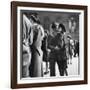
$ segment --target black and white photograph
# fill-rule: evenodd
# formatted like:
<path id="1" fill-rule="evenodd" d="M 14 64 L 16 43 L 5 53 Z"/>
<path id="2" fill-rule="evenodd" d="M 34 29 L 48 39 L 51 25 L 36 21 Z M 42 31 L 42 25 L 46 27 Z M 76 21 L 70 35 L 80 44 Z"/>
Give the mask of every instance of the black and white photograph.
<path id="1" fill-rule="evenodd" d="M 86 11 L 86 7 L 84 6 L 79 6 L 67 5 L 51 4 L 47 4 L 21 3 L 15 3 L 15 1 L 12 5 L 13 8 L 12 15 L 14 21 L 12 21 L 12 26 L 14 31 L 13 34 L 14 41 L 13 43 L 14 51 L 13 56 L 14 54 L 13 66 L 14 64 L 12 71 L 14 74 L 12 74 L 12 78 L 15 79 L 14 85 L 21 85 L 16 87 L 29 87 L 40 86 L 49 86 L 73 84 L 84 83 L 86 79 L 86 75 L 85 72 L 87 69 L 86 67 L 87 61 L 85 61 L 87 52 L 86 53 L 87 47 L 86 49 L 87 40 L 86 36 L 87 32 L 87 24 Z"/>
<path id="2" fill-rule="evenodd" d="M 28 78 L 39 77 L 57 77 L 75 75 L 80 75 L 80 69 L 79 50 L 79 46 L 80 48 L 79 41 L 79 17 L 80 13 L 61 12 L 57 12 L 41 11 L 25 10 L 21 10 L 21 24 L 20 24 L 22 28 L 22 58 L 21 65 L 22 63 L 21 72 L 21 78 L 25 78 L 30 77 Z"/>

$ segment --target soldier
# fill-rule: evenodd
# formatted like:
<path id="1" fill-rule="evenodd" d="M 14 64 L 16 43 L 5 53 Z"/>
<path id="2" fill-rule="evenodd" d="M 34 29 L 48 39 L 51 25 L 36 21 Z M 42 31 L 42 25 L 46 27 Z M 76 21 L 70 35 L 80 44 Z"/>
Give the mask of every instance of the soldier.
<path id="1" fill-rule="evenodd" d="M 55 34 L 53 38 L 52 38 L 50 42 L 49 47 L 51 49 L 50 58 L 50 76 L 55 76 L 55 63 L 57 63 L 59 70 L 61 76 L 64 76 L 64 72 L 67 76 L 67 69 L 66 71 L 67 66 L 66 55 L 65 47 L 64 36 L 64 32 L 66 32 L 65 28 L 63 24 L 59 24 L 58 30 L 55 26 L 55 25 L 56 24 L 52 25 L 54 30 L 56 30 L 57 34 Z"/>
<path id="2" fill-rule="evenodd" d="M 58 44 L 57 47 L 58 45 L 58 50 L 60 51 L 57 51 L 57 62 L 59 70 L 61 76 L 64 76 L 65 73 L 66 77 L 68 75 L 67 68 L 67 57 L 66 50 L 66 46 L 65 42 L 64 37 L 66 30 L 64 25 L 63 24 L 59 24 L 59 29 L 58 27 L 59 34 L 58 32 L 56 37 L 58 38 L 55 38 L 59 40 L 57 40 Z"/>

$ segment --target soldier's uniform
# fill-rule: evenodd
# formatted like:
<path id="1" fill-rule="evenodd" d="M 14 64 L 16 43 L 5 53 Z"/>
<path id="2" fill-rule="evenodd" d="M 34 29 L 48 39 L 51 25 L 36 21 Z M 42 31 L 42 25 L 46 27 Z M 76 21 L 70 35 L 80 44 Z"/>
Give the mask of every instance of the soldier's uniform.
<path id="1" fill-rule="evenodd" d="M 55 65 L 56 61 L 57 63 L 61 77 L 62 76 L 64 75 L 64 72 L 67 67 L 67 63 L 66 59 L 67 61 L 66 52 L 65 45 L 64 38 L 63 34 L 59 33 L 54 37 L 53 36 L 50 42 L 49 47 L 51 49 L 50 58 L 50 76 L 55 76 Z M 57 49 L 55 48 L 58 47 Z"/>

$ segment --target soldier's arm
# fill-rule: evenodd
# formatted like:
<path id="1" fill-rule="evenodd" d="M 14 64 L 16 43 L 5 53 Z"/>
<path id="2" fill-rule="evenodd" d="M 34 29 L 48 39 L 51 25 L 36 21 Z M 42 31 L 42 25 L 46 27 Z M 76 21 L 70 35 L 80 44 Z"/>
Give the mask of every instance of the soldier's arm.
<path id="1" fill-rule="evenodd" d="M 55 39 L 52 39 L 49 44 L 48 47 L 49 49 L 54 50 L 56 46 L 54 40 Z"/>

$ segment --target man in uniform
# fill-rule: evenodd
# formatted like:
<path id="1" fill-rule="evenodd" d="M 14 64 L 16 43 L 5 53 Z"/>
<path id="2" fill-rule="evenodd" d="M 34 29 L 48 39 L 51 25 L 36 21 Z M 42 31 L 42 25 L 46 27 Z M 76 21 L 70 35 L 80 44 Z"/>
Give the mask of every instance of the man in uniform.
<path id="1" fill-rule="evenodd" d="M 50 76 L 55 76 L 55 63 L 57 63 L 59 70 L 60 75 L 63 76 L 64 76 L 64 72 L 67 76 L 67 69 L 66 71 L 67 66 L 66 55 L 65 45 L 64 36 L 65 31 L 66 32 L 65 28 L 63 24 L 59 24 L 58 28 L 55 27 L 55 25 L 53 25 L 54 27 L 54 31 L 56 29 L 57 34 L 55 34 L 55 35 L 50 42 L 49 47 L 50 50 L 51 48 L 50 59 Z"/>

